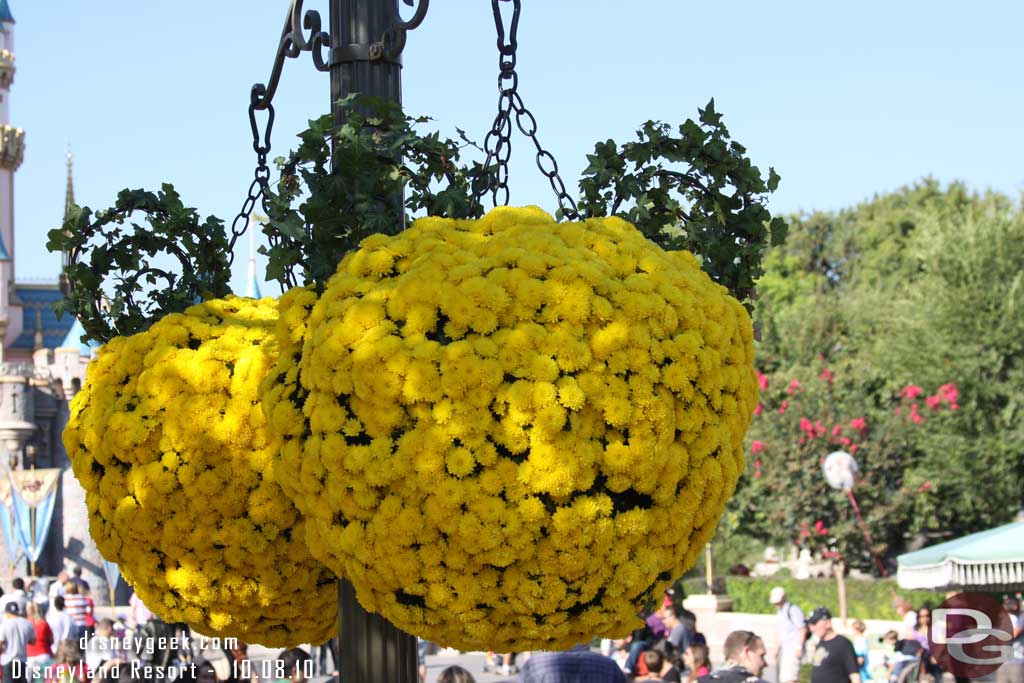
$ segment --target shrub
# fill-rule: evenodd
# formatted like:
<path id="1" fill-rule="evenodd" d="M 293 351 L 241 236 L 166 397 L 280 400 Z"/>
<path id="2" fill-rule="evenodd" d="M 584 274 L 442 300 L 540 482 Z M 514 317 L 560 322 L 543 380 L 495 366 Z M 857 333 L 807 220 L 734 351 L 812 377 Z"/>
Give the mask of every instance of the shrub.
<path id="1" fill-rule="evenodd" d="M 782 586 L 790 600 L 808 613 L 816 607 L 824 605 L 838 615 L 838 583 L 833 579 L 799 579 L 777 577 L 753 578 L 729 576 L 725 579 L 727 592 L 733 599 L 733 611 L 760 614 L 770 614 L 775 611 L 768 599 L 771 588 L 777 585 Z M 899 619 L 893 607 L 893 595 L 905 596 L 913 605 L 919 606 L 925 603 L 936 605 L 943 601 L 945 592 L 920 590 L 910 591 L 898 588 L 895 579 L 860 580 L 847 578 L 846 583 L 848 614 L 849 618 L 872 619 Z M 688 593 L 692 584 L 690 579 L 683 585 Z M 703 592 L 703 580 L 698 592 Z"/>

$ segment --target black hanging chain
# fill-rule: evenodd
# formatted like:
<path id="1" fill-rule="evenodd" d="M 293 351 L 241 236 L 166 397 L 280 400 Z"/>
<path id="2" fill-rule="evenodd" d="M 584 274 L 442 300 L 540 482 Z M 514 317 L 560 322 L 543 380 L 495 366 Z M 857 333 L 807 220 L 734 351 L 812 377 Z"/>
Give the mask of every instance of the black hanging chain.
<path id="1" fill-rule="evenodd" d="M 267 101 L 264 108 L 269 112 L 266 127 L 261 136 L 256 114 L 260 97 L 259 89 L 254 87 L 248 112 L 253 138 L 253 148 L 257 156 L 257 163 L 254 173 L 254 178 L 250 184 L 246 198 L 239 213 L 232 222 L 229 256 L 229 267 L 233 263 L 234 253 L 234 246 L 238 239 L 243 236 L 248 228 L 250 217 L 257 203 L 259 201 L 265 215 L 269 215 L 268 205 L 270 169 L 268 163 L 268 157 L 271 147 L 271 138 L 275 115 L 273 104 Z"/>
<path id="2" fill-rule="evenodd" d="M 553 155 L 542 147 L 537 137 L 537 122 L 532 113 L 526 108 L 518 91 L 518 75 L 516 71 L 517 32 L 522 0 L 491 0 L 497 34 L 497 44 L 499 52 L 499 66 L 498 87 L 499 91 L 498 112 L 484 142 L 484 150 L 487 155 L 484 167 L 490 170 L 492 162 L 496 167 L 493 173 L 489 173 L 489 182 L 480 195 L 490 190 L 494 205 L 509 205 L 508 164 L 511 153 L 512 114 L 515 113 L 515 122 L 520 132 L 532 141 L 536 150 L 536 162 L 539 170 L 548 180 L 557 199 L 562 215 L 571 220 L 580 218 L 575 201 L 569 195 L 559 174 L 557 163 Z M 507 36 L 499 4 L 512 1 L 513 5 L 512 17 Z M 479 194 L 475 199 L 477 204 L 480 199 Z"/>

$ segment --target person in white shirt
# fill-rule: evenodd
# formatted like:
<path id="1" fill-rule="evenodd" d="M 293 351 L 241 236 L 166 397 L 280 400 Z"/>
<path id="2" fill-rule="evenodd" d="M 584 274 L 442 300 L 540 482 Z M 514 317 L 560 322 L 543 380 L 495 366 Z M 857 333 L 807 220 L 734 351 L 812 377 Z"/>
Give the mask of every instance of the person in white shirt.
<path id="1" fill-rule="evenodd" d="M 55 597 L 53 609 L 49 610 L 46 619 L 50 627 L 53 634 L 53 641 L 56 644 L 73 637 L 73 633 L 75 628 L 72 619 L 64 610 L 64 597 L 59 595 Z"/>
<path id="2" fill-rule="evenodd" d="M 777 609 L 777 626 L 779 634 L 779 643 L 775 649 L 775 658 L 779 668 L 778 679 L 779 683 L 793 683 L 799 680 L 799 671 L 808 632 L 804 614 L 800 608 L 789 601 L 782 586 L 776 586 L 770 592 L 769 600 Z"/>
<path id="3" fill-rule="evenodd" d="M 69 579 L 69 574 L 65 571 L 61 571 L 58 575 L 56 581 L 52 582 L 48 590 L 50 605 L 53 606 L 56 596 L 64 597 L 64 585 Z"/>

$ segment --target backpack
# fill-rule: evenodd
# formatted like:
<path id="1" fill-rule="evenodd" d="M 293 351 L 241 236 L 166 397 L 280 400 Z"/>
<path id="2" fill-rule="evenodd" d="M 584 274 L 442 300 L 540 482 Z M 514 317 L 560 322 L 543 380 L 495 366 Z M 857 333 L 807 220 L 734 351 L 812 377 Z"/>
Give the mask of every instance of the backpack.
<path id="1" fill-rule="evenodd" d="M 754 683 L 762 681 L 745 668 L 738 666 L 717 670 L 698 678 L 697 683 Z"/>
<path id="2" fill-rule="evenodd" d="M 801 628 L 806 627 L 806 620 L 802 619 L 801 620 L 797 620 L 792 617 L 792 609 L 797 606 L 793 604 L 787 602 L 786 617 L 789 622 Z"/>

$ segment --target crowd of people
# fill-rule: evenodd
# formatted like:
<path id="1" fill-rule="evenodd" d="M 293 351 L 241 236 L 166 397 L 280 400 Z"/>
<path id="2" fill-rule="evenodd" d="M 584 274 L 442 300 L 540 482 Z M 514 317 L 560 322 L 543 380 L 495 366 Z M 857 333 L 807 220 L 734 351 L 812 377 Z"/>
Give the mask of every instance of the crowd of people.
<path id="1" fill-rule="evenodd" d="M 853 620 L 850 638 L 835 631 L 832 612 L 823 605 L 807 613 L 790 601 L 783 588 L 775 587 L 768 597 L 776 611 L 774 648 L 770 654 L 762 637 L 750 630 L 734 630 L 724 639 L 718 666 L 712 666 L 706 639 L 696 628 L 695 616 L 675 606 L 670 595 L 660 610 L 646 615 L 644 627 L 625 639 L 603 642 L 599 653 L 583 645 L 570 652 L 533 654 L 522 657 L 517 680 L 521 683 L 628 683 L 632 681 L 654 683 L 763 683 L 769 665 L 773 667 L 771 678 L 779 683 L 800 683 L 802 668 L 812 683 L 941 683 L 945 673 L 929 650 L 932 609 L 927 603 L 916 610 L 905 598 L 895 597 L 894 606 L 901 619 L 901 627 L 870 638 L 863 620 Z M 1009 597 L 1003 605 L 1010 618 L 1011 629 L 1008 658 L 993 675 L 997 683 L 1024 683 L 1024 619 L 1018 597 Z M 441 672 L 437 683 L 476 683 L 472 673 L 461 667 L 452 665 Z M 498 655 L 483 668 L 507 675 L 516 673 L 516 655 Z M 952 676 L 958 683 L 967 680 Z"/>
<path id="2" fill-rule="evenodd" d="M 248 657 L 247 646 L 232 639 L 194 638 L 185 624 L 166 624 L 133 594 L 129 602 L 129 610 L 114 617 L 98 617 L 90 586 L 77 566 L 70 572 L 61 572 L 54 581 L 38 575 L 27 582 L 24 577 L 13 578 L 9 592 L 0 591 L 0 682 L 5 683 L 138 683 L 153 681 L 179 681 L 183 683 L 305 683 L 314 671 L 320 673 L 328 650 L 336 668 L 337 652 L 327 644 L 313 650 L 320 660 L 315 662 L 303 648 L 288 648 L 270 660 L 253 661 Z"/>
<path id="3" fill-rule="evenodd" d="M 777 586 L 768 596 L 776 612 L 774 645 L 770 653 L 761 635 L 747 629 L 729 632 L 713 664 L 707 639 L 697 628 L 696 615 L 679 607 L 670 592 L 659 610 L 644 614 L 643 626 L 624 639 L 602 641 L 598 650 L 584 645 L 563 653 L 488 653 L 484 670 L 515 678 L 521 683 L 760 683 L 770 663 L 776 683 L 800 683 L 802 668 L 809 668 L 810 683 L 941 683 L 944 673 L 929 649 L 932 609 L 927 603 L 916 609 L 906 599 L 895 597 L 894 606 L 901 619 L 899 627 L 871 640 L 864 621 L 853 620 L 850 638 L 835 632 L 831 611 L 823 605 L 806 614 Z M 8 592 L 0 591 L 0 679 L 4 683 L 86 683 L 90 681 L 128 683 L 170 678 L 187 683 L 302 683 L 315 673 L 338 676 L 337 640 L 312 648 L 312 656 L 301 648 L 286 649 L 270 660 L 250 661 L 245 644 L 228 639 L 212 647 L 220 653 L 212 654 L 193 638 L 184 624 L 166 624 L 133 595 L 127 612 L 98 619 L 90 587 L 78 567 L 51 580 L 41 577 L 14 579 Z M 1024 683 L 1024 623 L 1018 598 L 1010 597 L 1003 603 L 1012 627 L 1011 657 L 996 671 L 996 683 Z M 452 665 L 441 672 L 437 683 L 476 683 L 471 671 Z M 426 678 L 424 648 L 420 645 L 420 680 Z"/>

